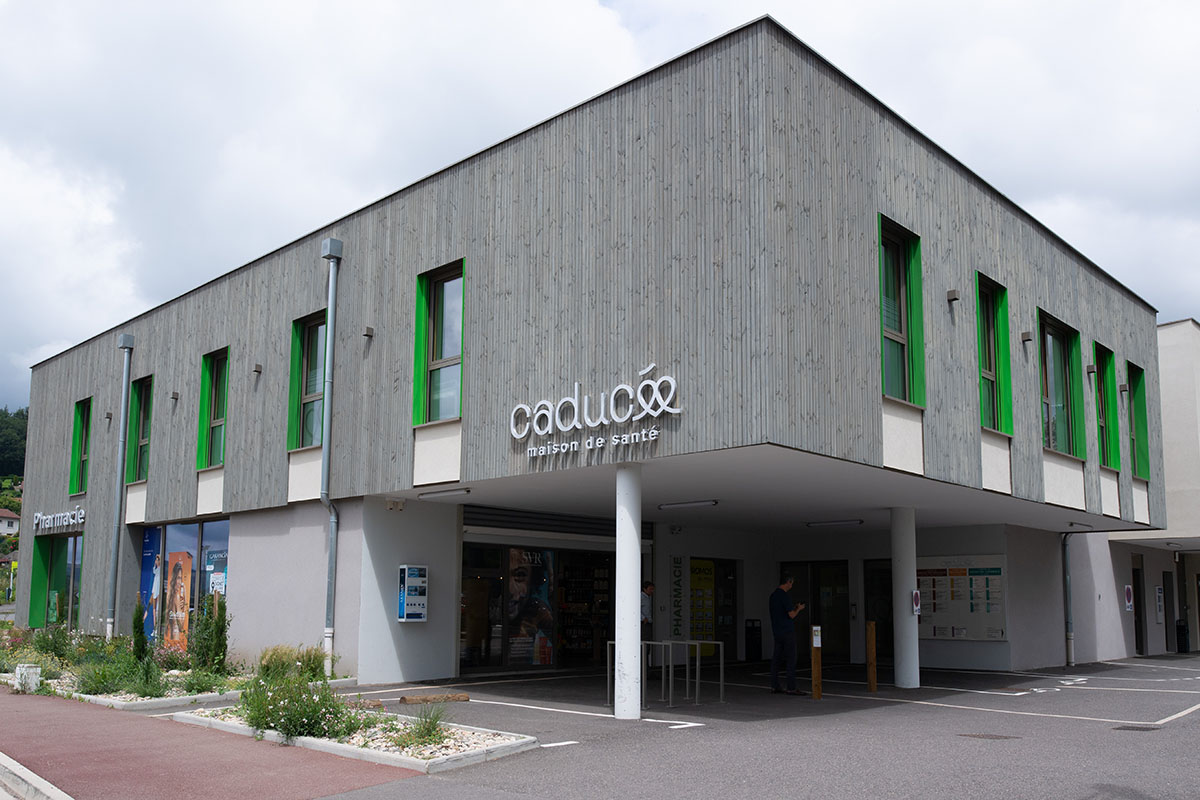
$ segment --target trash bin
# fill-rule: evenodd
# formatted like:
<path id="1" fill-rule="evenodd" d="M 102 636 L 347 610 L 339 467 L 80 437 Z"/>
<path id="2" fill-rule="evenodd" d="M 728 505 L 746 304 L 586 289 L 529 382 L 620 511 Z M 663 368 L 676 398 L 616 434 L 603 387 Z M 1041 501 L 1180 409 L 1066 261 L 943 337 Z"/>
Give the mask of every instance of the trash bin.
<path id="1" fill-rule="evenodd" d="M 1177 652 L 1182 653 L 1190 653 L 1189 632 L 1188 624 L 1186 619 L 1176 619 Z"/>
<path id="2" fill-rule="evenodd" d="M 745 660 L 749 662 L 762 660 L 762 623 L 760 619 L 745 619 Z"/>

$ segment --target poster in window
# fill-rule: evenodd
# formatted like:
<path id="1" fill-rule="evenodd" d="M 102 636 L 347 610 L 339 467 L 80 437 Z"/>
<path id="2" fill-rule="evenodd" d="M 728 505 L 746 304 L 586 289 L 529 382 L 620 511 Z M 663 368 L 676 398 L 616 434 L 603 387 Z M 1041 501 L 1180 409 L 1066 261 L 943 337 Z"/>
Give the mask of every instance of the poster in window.
<path id="1" fill-rule="evenodd" d="M 554 661 L 554 619 L 551 600 L 553 596 L 553 550 L 532 550 L 516 547 L 509 549 L 507 604 L 509 664 L 553 665 Z"/>
<path id="2" fill-rule="evenodd" d="M 193 560 L 191 553 L 184 551 L 168 553 L 168 581 L 165 602 L 166 606 L 165 629 L 163 640 L 164 644 L 178 650 L 186 650 L 187 643 Z"/>
<path id="3" fill-rule="evenodd" d="M 209 551 L 205 553 L 204 594 L 219 594 L 226 596 L 228 550 L 218 550 L 216 551 Z"/>
<path id="4" fill-rule="evenodd" d="M 154 640 L 161 592 L 161 574 L 160 531 L 156 528 L 144 529 L 141 556 L 141 571 L 139 593 L 143 608 L 142 624 L 144 632 L 148 640 Z"/>

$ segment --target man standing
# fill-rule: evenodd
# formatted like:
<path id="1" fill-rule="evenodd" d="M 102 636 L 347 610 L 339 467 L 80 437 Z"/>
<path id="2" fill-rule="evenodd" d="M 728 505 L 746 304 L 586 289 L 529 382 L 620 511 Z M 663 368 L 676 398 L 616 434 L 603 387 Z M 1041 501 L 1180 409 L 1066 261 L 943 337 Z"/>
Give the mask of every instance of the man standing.
<path id="1" fill-rule="evenodd" d="M 643 641 L 648 641 L 652 639 L 653 635 L 652 625 L 653 613 L 652 599 L 655 591 L 655 584 L 651 581 L 644 581 L 642 585 L 641 604 L 641 637 Z"/>
<path id="2" fill-rule="evenodd" d="M 796 666 L 797 662 L 796 639 L 793 620 L 806 606 L 802 603 L 796 603 L 793 607 L 789 593 L 793 586 L 794 580 L 791 575 L 784 574 L 781 583 L 771 595 L 769 601 L 769 609 L 774 639 L 774 647 L 771 666 L 771 681 L 772 693 L 783 693 L 779 679 L 779 671 L 781 663 L 786 663 L 787 675 L 787 695 L 803 695 L 796 687 Z"/>

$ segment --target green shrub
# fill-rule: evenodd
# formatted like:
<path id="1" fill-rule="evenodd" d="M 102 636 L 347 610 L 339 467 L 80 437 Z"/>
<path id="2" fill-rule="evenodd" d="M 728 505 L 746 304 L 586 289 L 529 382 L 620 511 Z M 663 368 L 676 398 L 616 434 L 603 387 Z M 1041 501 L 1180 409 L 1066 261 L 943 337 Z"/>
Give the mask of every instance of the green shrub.
<path id="1" fill-rule="evenodd" d="M 106 641 L 102 636 L 75 636 L 69 659 L 70 663 L 77 665 L 83 665 L 89 663 L 108 661 L 129 653 L 129 639 L 125 637 L 116 637 L 111 641 Z"/>
<path id="2" fill-rule="evenodd" d="M 66 665 L 55 656 L 37 651 L 31 646 L 27 645 L 5 651 L 0 651 L 0 671 L 7 672 L 15 672 L 16 665 L 25 663 L 36 664 L 41 667 L 41 678 L 48 680 L 53 680 L 61 677 Z"/>
<path id="3" fill-rule="evenodd" d="M 184 678 L 183 687 L 188 694 L 202 694 L 222 690 L 225 680 L 219 675 L 201 670 L 194 669 Z"/>
<path id="4" fill-rule="evenodd" d="M 32 644 L 36 651 L 49 655 L 53 655 L 61 661 L 67 661 L 72 647 L 69 634 L 65 626 L 59 625 L 38 630 L 34 633 Z"/>
<path id="5" fill-rule="evenodd" d="M 148 647 L 144 623 L 145 610 L 139 591 L 136 602 L 133 619 L 132 642 L 132 651 L 134 658 L 140 662 L 146 659 L 148 652 Z"/>
<path id="6" fill-rule="evenodd" d="M 448 712 L 443 704 L 427 704 L 420 705 L 415 719 L 409 722 L 396 733 L 388 737 L 393 745 L 402 748 L 441 744 L 450 736 L 443 724 L 448 720 Z"/>
<path id="7" fill-rule="evenodd" d="M 278 680 L 286 676 L 297 674 L 311 681 L 321 681 L 325 679 L 324 668 L 324 651 L 320 646 L 296 647 L 285 645 L 275 645 L 264 650 L 259 660 L 259 676 L 269 682 Z"/>
<path id="8" fill-rule="evenodd" d="M 248 725 L 258 731 L 273 729 L 282 734 L 288 741 L 298 736 L 307 736 L 337 739 L 354 733 L 360 726 L 359 716 L 345 706 L 325 681 L 312 686 L 304 676 L 294 673 L 274 681 L 259 678 L 243 691 L 239 705 L 243 717 Z"/>
<path id="9" fill-rule="evenodd" d="M 161 697 L 165 695 L 169 687 L 160 669 L 153 659 L 147 658 L 137 662 L 128 685 L 129 690 L 141 697 Z"/>
<path id="10" fill-rule="evenodd" d="M 78 671 L 76 691 L 86 695 L 113 694 L 130 689 L 137 675 L 139 664 L 133 659 L 131 654 L 127 653 L 107 661 L 101 661 L 84 664 Z"/>
<path id="11" fill-rule="evenodd" d="M 227 669 L 226 665 L 229 618 L 227 614 L 225 600 L 220 594 L 205 596 L 189 634 L 188 650 L 192 669 L 224 674 Z"/>

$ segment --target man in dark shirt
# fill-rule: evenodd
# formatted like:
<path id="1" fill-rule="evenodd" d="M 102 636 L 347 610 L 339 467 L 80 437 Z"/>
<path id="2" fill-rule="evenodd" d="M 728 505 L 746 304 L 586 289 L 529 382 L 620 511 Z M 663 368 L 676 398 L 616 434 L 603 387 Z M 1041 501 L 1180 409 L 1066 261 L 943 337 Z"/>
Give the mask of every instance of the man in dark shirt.
<path id="1" fill-rule="evenodd" d="M 769 610 L 774 640 L 774 647 L 771 668 L 771 685 L 773 693 L 783 693 L 779 679 L 779 670 L 782 663 L 786 663 L 787 675 L 787 694 L 800 695 L 804 693 L 796 689 L 796 666 L 797 662 L 796 639 L 793 620 L 806 606 L 802 603 L 792 604 L 789 593 L 793 586 L 794 580 L 791 575 L 783 575 L 781 584 L 771 595 L 769 601 Z"/>

